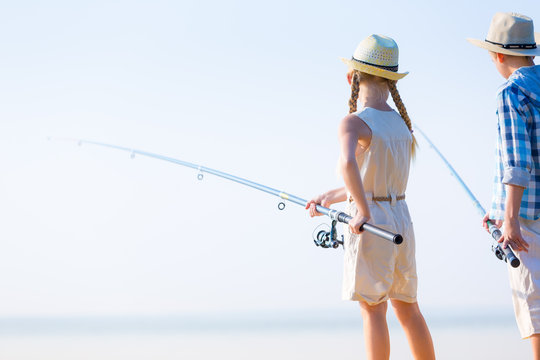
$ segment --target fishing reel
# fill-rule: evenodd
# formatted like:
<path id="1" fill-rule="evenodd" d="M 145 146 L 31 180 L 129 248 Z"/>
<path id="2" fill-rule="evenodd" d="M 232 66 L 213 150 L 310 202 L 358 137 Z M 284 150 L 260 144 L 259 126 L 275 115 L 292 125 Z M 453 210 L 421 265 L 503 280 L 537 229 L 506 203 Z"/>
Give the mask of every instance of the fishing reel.
<path id="1" fill-rule="evenodd" d="M 511 251 L 507 256 L 502 248 L 502 245 L 496 242 L 492 244 L 492 250 L 495 255 L 498 259 L 508 263 L 514 268 L 520 267 L 519 266 L 521 262 Z"/>
<path id="2" fill-rule="evenodd" d="M 494 240 L 495 240 L 492 245 L 492 250 L 495 255 L 498 259 L 508 263 L 514 268 L 516 268 L 520 265 L 520 261 L 515 255 L 512 250 L 510 246 L 506 249 L 502 249 L 502 244 L 498 243 L 502 236 L 502 231 L 493 224 L 488 221 L 490 232 Z"/>
<path id="3" fill-rule="evenodd" d="M 344 244 L 343 235 L 341 235 L 341 240 L 338 240 L 337 230 L 336 227 L 337 221 L 333 220 L 330 227 L 326 224 L 321 224 L 314 230 L 313 234 L 313 238 L 315 245 L 324 248 L 333 248 L 335 249 Z"/>
<path id="4" fill-rule="evenodd" d="M 506 256 L 502 250 L 498 243 L 493 243 L 491 248 L 495 256 L 500 260 L 507 262 L 507 260 Z"/>

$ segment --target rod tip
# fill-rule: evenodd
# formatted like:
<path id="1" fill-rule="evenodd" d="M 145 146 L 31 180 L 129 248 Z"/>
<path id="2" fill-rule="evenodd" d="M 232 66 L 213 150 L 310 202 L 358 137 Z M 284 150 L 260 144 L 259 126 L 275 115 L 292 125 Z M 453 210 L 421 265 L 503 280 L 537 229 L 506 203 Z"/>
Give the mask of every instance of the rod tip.
<path id="1" fill-rule="evenodd" d="M 402 235 L 398 234 L 396 234 L 393 239 L 393 242 L 398 245 L 402 243 L 403 242 L 403 238 Z"/>

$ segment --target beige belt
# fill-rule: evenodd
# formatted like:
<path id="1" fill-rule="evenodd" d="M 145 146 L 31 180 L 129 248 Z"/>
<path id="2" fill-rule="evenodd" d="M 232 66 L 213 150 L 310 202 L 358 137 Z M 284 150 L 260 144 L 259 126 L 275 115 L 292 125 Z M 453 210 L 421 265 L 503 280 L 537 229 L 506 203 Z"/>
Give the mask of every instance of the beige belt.
<path id="1" fill-rule="evenodd" d="M 391 202 L 392 200 L 392 196 L 381 197 L 377 197 L 373 196 L 372 199 L 372 201 L 377 202 Z M 396 201 L 405 199 L 405 194 L 401 195 L 399 195 L 395 197 L 395 199 Z M 351 195 L 348 200 L 351 204 L 353 201 L 353 199 Z"/>

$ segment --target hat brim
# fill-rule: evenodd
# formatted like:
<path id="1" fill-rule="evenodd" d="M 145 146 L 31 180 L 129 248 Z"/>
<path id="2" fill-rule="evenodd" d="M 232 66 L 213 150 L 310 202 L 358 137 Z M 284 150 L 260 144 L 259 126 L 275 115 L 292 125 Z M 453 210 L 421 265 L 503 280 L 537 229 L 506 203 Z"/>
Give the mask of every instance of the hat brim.
<path id="1" fill-rule="evenodd" d="M 399 73 L 387 70 L 374 66 L 357 62 L 350 59 L 341 58 L 342 61 L 351 68 L 362 72 L 392 80 L 398 80 L 404 78 L 409 72 Z"/>
<path id="2" fill-rule="evenodd" d="M 475 39 L 470 39 L 470 37 L 467 41 L 476 46 L 487 50 L 503 54 L 517 56 L 540 56 L 540 46 L 535 49 L 505 49 L 501 47 L 483 40 Z M 537 45 L 540 45 L 540 33 L 535 33 L 535 41 Z"/>

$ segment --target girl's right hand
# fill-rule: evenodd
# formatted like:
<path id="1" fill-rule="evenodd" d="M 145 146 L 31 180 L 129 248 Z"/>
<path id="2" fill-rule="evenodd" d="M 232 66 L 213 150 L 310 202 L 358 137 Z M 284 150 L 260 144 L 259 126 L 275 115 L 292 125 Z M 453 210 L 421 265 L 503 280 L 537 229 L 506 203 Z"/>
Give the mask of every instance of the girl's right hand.
<path id="1" fill-rule="evenodd" d="M 348 224 L 350 229 L 352 233 L 356 234 L 360 234 L 363 230 L 360 230 L 361 225 L 362 226 L 370 220 L 370 216 L 364 216 L 363 214 L 357 213 L 349 222 Z"/>

